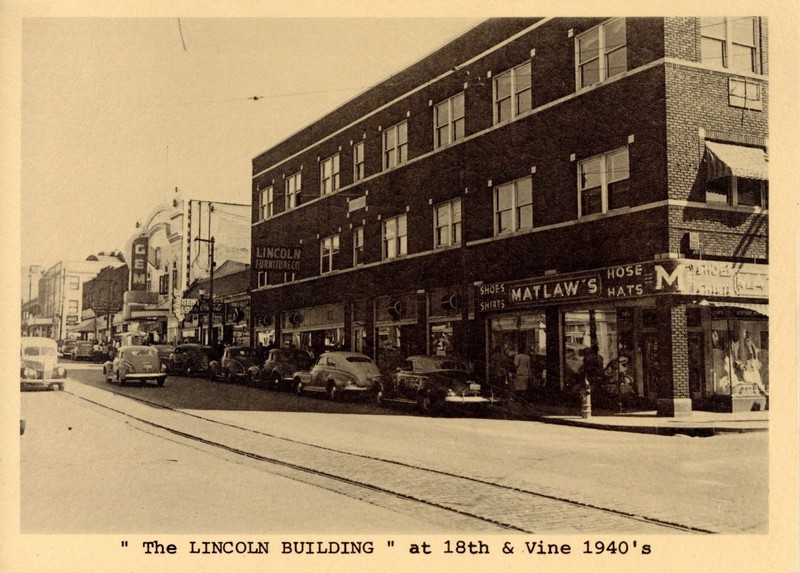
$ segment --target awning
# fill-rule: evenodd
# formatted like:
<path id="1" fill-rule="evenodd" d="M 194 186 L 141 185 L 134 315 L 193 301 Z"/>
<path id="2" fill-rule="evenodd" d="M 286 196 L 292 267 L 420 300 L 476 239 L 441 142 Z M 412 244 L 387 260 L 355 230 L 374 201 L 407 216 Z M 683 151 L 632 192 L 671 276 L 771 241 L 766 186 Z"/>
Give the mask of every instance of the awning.
<path id="1" fill-rule="evenodd" d="M 84 333 L 87 332 L 95 332 L 97 328 L 97 322 L 95 317 L 84 320 L 76 325 L 67 327 L 67 331 L 72 332 Z"/>
<path id="2" fill-rule="evenodd" d="M 768 159 L 764 149 L 706 141 L 706 158 L 709 181 L 729 176 L 734 176 L 747 179 L 768 180 Z"/>

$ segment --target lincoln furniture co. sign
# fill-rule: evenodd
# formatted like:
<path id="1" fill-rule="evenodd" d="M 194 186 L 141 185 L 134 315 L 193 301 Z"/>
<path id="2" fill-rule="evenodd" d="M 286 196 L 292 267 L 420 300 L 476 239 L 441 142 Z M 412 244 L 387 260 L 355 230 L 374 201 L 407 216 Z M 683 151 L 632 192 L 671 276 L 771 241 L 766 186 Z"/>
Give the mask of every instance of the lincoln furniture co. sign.
<path id="1" fill-rule="evenodd" d="M 657 294 L 671 294 L 766 299 L 768 295 L 768 270 L 765 265 L 674 259 L 608 267 L 594 271 L 532 278 L 519 281 L 484 284 L 476 287 L 478 311 L 487 312 L 574 301 L 619 299 Z"/>
<path id="2" fill-rule="evenodd" d="M 130 271 L 131 281 L 130 290 L 135 291 L 147 291 L 147 286 L 148 242 L 148 237 L 141 236 L 134 239 L 132 243 L 131 269 Z"/>
<path id="3" fill-rule="evenodd" d="M 297 246 L 258 246 L 254 248 L 253 261 L 253 268 L 257 271 L 272 271 L 295 272 L 300 270 L 301 251 L 301 247 Z"/>

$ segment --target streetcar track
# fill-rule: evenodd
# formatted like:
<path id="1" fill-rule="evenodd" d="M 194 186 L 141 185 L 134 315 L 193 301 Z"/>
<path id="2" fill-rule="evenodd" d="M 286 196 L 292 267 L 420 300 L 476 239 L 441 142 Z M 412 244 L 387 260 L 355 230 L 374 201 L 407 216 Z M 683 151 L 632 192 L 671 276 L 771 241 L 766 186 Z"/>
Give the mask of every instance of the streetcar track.
<path id="1" fill-rule="evenodd" d="M 152 401 L 112 390 L 107 390 L 112 394 L 125 397 L 148 406 L 177 413 L 184 416 L 226 427 L 238 431 L 246 432 L 295 445 L 315 449 L 342 456 L 347 456 L 439 476 L 455 480 L 461 480 L 497 490 L 568 505 L 577 508 L 594 511 L 663 528 L 695 533 L 715 533 L 705 529 L 576 500 L 518 487 L 500 484 L 482 479 L 394 460 L 351 452 L 272 434 L 184 411 Z M 535 533 L 525 528 L 485 515 L 481 515 L 446 504 L 340 475 L 323 470 L 237 448 L 145 419 L 85 397 L 71 394 L 81 399 L 178 436 L 254 460 L 275 465 L 337 481 L 361 488 L 393 496 L 482 521 L 509 530 L 526 533 Z"/>

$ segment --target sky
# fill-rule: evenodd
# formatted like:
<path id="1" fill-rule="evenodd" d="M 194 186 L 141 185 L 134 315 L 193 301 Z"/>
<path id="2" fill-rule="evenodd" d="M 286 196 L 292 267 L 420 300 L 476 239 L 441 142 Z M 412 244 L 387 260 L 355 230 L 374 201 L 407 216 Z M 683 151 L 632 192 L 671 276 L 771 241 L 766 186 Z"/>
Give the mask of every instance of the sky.
<path id="1" fill-rule="evenodd" d="M 40 263 L 46 268 L 61 260 L 80 260 L 102 251 L 119 250 L 158 204 L 171 198 L 176 186 L 185 198 L 250 204 L 251 159 L 380 80 L 418 60 L 478 23 L 480 19 L 452 18 L 116 18 L 72 18 L 25 18 L 21 30 L 21 267 Z"/>

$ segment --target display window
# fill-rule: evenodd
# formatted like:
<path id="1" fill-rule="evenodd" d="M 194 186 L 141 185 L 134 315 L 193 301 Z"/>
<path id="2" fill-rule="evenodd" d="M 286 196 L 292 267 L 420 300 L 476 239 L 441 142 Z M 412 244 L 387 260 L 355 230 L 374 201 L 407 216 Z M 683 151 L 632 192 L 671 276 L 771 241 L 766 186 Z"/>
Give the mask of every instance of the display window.
<path id="1" fill-rule="evenodd" d="M 712 320 L 711 331 L 712 376 L 709 382 L 711 394 L 721 396 L 746 397 L 768 396 L 769 388 L 768 356 L 769 350 L 767 321 L 761 320 L 727 318 Z"/>
<path id="2" fill-rule="evenodd" d="M 592 389 L 592 400 L 599 405 L 621 403 L 640 394 L 640 389 L 635 379 L 633 309 L 618 309 L 595 308 L 564 311 L 563 369 L 565 376 L 565 387 L 571 392 L 579 391 L 588 382 Z"/>
<path id="3" fill-rule="evenodd" d="M 546 369 L 546 321 L 544 311 L 491 318 L 489 335 L 490 355 L 488 373 L 490 382 L 493 386 L 506 388 L 518 393 L 526 394 L 536 390 L 542 386 Z"/>

